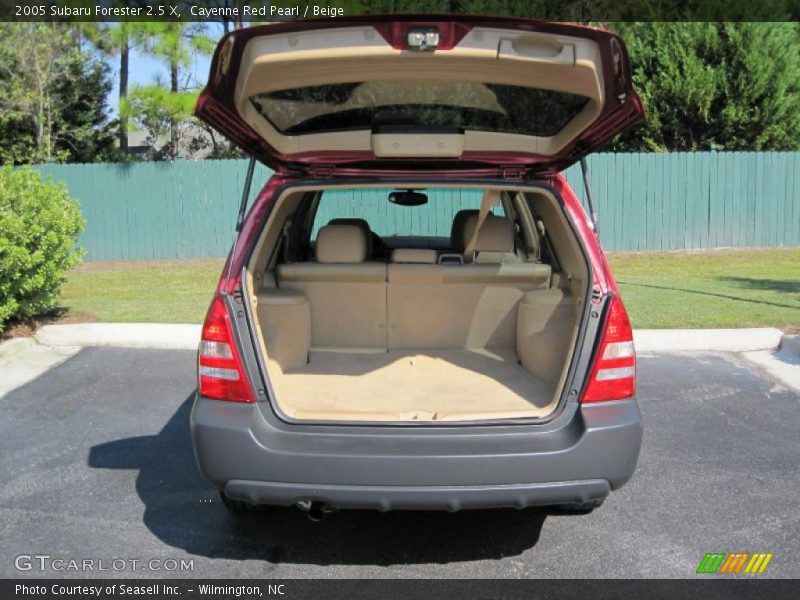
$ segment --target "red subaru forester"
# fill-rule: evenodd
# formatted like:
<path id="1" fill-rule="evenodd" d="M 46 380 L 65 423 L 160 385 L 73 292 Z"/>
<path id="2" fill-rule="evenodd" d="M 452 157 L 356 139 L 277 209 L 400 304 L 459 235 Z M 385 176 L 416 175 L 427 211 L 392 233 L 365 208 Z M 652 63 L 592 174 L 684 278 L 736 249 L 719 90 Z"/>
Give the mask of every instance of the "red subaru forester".
<path id="1" fill-rule="evenodd" d="M 612 32 L 578 25 L 483 17 L 370 16 L 337 20 L 277 23 L 235 31 L 221 40 L 195 114 L 252 156 L 237 226 L 238 234 L 205 321 L 198 359 L 198 390 L 190 422 L 198 466 L 233 511 L 269 505 L 298 505 L 317 517 L 334 508 L 409 509 L 458 509 L 550 505 L 588 511 L 631 477 L 638 458 L 643 428 L 635 396 L 635 352 L 628 318 L 591 219 L 561 173 L 643 116 L 642 103 L 631 86 L 628 58 L 622 40 Z M 244 216 L 255 160 L 275 171 Z"/>

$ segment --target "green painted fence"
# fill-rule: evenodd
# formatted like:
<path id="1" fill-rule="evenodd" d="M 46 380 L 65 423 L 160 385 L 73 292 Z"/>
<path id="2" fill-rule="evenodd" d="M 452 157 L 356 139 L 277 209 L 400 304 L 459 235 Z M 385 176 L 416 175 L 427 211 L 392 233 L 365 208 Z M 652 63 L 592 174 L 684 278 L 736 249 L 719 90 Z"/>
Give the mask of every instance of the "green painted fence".
<path id="1" fill-rule="evenodd" d="M 44 165 L 38 168 L 44 174 L 64 182 L 71 195 L 79 200 L 87 224 L 79 242 L 87 251 L 85 260 L 175 259 L 185 258 L 224 257 L 230 249 L 247 163 L 241 160 L 207 161 L 146 162 L 129 164 Z M 262 167 L 256 170 L 251 190 L 254 197 L 271 172 Z"/>
<path id="2" fill-rule="evenodd" d="M 589 158 L 592 188 L 598 211 L 599 230 L 604 246 L 610 250 L 667 250 L 722 247 L 800 246 L 800 153 L 768 152 L 599 154 Z M 566 174 L 571 185 L 583 197 L 583 187 L 579 168 L 571 167 Z"/>
<path id="3" fill-rule="evenodd" d="M 800 245 L 800 153 L 738 153 L 600 154 L 588 158 L 602 241 L 607 250 L 667 250 L 693 248 Z M 230 246 L 246 167 L 246 160 L 158 163 L 63 165 L 42 165 L 39 171 L 65 183 L 71 194 L 79 200 L 88 225 L 79 243 L 87 249 L 86 260 L 170 259 L 225 256 Z M 429 205 L 417 220 L 408 216 L 408 224 L 395 223 L 399 213 L 386 210 L 385 192 L 375 193 L 370 221 L 376 231 L 402 230 L 422 234 L 449 232 L 452 210 L 435 210 Z M 466 206 L 474 200 L 469 192 L 454 190 L 434 199 Z M 565 173 L 573 188 L 583 197 L 580 168 L 572 167 Z M 253 196 L 270 174 L 261 166 L 254 177 Z"/>

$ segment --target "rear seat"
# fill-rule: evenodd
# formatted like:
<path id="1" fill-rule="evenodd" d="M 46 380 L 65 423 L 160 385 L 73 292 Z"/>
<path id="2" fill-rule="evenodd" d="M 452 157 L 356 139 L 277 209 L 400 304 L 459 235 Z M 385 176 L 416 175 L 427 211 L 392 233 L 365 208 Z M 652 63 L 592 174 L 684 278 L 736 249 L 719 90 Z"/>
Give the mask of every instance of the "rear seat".
<path id="1" fill-rule="evenodd" d="M 391 264 L 366 262 L 368 246 L 365 231 L 356 224 L 335 224 L 322 227 L 317 238 L 317 261 L 277 265 L 277 280 L 280 288 L 302 292 L 307 297 L 310 314 L 310 349 L 330 349 L 373 350 L 427 348 L 513 348 L 515 343 L 518 305 L 525 292 L 549 288 L 550 266 L 530 262 L 436 265 L 436 251 L 420 249 L 398 249 L 393 252 Z M 501 253 L 513 244 L 511 227 L 505 219 L 495 217 L 484 222 L 476 243 L 477 254 Z"/>
<path id="2" fill-rule="evenodd" d="M 277 271 L 279 287 L 302 291 L 309 299 L 312 348 L 348 348 L 369 349 L 386 348 L 386 290 L 387 268 L 386 263 L 366 262 L 369 247 L 368 238 L 363 228 L 356 224 L 335 224 L 322 227 L 318 234 L 316 246 L 316 262 L 302 262 L 278 265 Z"/>
<path id="3" fill-rule="evenodd" d="M 517 305 L 525 292 L 549 288 L 551 270 L 549 265 L 522 261 L 505 263 L 499 261 L 510 251 L 513 255 L 513 232 L 510 222 L 505 218 L 488 215 L 481 227 L 475 246 L 477 256 L 491 257 L 495 262 L 458 265 L 416 264 L 401 264 L 395 260 L 388 267 L 387 310 L 388 319 L 387 338 L 389 348 L 514 348 L 516 331 Z M 466 217 L 466 232 L 472 235 L 468 225 L 477 223 L 477 213 Z"/>
<path id="4" fill-rule="evenodd" d="M 429 249 L 405 248 L 399 248 L 392 251 L 390 259 L 390 263 L 409 264 L 437 264 L 437 250 Z"/>

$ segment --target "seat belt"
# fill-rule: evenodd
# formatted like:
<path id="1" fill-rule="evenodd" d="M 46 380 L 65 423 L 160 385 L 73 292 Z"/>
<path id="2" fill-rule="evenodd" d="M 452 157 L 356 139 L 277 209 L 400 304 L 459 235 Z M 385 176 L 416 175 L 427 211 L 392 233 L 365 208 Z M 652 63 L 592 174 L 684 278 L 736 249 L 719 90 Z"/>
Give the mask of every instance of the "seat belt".
<path id="1" fill-rule="evenodd" d="M 550 239 L 543 222 L 540 217 L 535 217 L 535 223 L 536 227 L 540 234 L 539 240 L 540 244 L 540 255 L 541 253 L 542 247 L 546 252 L 553 271 L 557 272 L 561 270 L 556 256 L 551 243 Z"/>
<path id="2" fill-rule="evenodd" d="M 475 249 L 477 242 L 480 229 L 490 211 L 492 206 L 499 204 L 500 200 L 500 191 L 487 189 L 484 193 L 480 207 L 475 228 L 465 246 L 464 255 L 466 257 L 471 255 L 471 260 L 474 261 L 475 257 Z"/>
<path id="3" fill-rule="evenodd" d="M 280 236 L 281 237 L 280 244 L 275 245 L 277 249 L 281 245 L 283 246 L 284 256 L 284 262 L 289 263 L 296 262 L 295 250 L 292 246 L 290 232 L 293 225 L 291 217 L 287 219 L 282 228 Z"/>

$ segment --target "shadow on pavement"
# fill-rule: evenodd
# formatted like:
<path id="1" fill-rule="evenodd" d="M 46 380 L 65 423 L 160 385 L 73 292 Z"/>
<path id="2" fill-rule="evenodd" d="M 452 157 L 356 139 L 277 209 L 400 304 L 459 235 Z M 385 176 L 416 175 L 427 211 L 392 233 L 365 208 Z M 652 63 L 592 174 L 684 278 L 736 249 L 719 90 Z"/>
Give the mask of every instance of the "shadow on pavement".
<path id="1" fill-rule="evenodd" d="M 145 505 L 144 522 L 148 529 L 163 542 L 192 554 L 212 558 L 257 559 L 275 563 L 377 565 L 432 563 L 494 559 L 517 555 L 536 545 L 547 513 L 541 509 L 468 511 L 453 514 L 441 512 L 412 512 L 340 511 L 330 515 L 321 523 L 312 523 L 296 508 L 277 508 L 261 513 L 233 516 L 223 507 L 216 492 L 200 476 L 195 465 L 189 427 L 192 395 L 184 401 L 159 434 L 118 440 L 94 446 L 90 449 L 88 465 L 100 469 L 139 469 L 135 489 Z"/>

